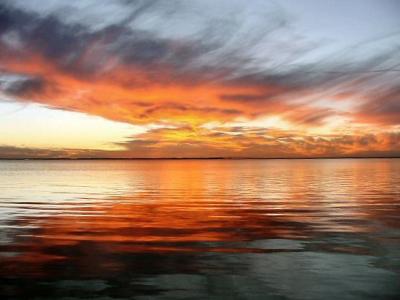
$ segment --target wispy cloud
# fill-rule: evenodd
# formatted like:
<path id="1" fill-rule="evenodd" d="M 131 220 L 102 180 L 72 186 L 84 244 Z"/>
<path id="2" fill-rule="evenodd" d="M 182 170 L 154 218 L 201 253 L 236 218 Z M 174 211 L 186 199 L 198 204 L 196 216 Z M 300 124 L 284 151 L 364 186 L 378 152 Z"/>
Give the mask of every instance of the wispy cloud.
<path id="1" fill-rule="evenodd" d="M 397 136 L 400 123 L 400 72 L 398 43 L 386 43 L 384 47 L 378 47 L 382 41 L 370 41 L 324 55 L 315 54 L 325 46 L 323 41 L 311 40 L 296 30 L 295 20 L 279 6 L 270 4 L 250 5 L 243 1 L 226 2 L 186 1 L 116 1 L 100 3 L 91 1 L 50 1 L 42 5 L 20 1 L 5 1 L 0 6 L 0 87 L 3 94 L 19 102 L 35 102 L 54 108 L 101 116 L 112 120 L 134 124 L 163 124 L 165 128 L 155 129 L 123 145 L 134 156 L 150 155 L 155 156 L 202 156 L 203 152 L 213 156 L 291 156 L 348 155 L 354 153 L 374 153 L 398 151 L 399 143 Z M 233 135 L 229 126 L 205 130 L 203 126 L 213 122 L 227 124 L 241 119 L 252 120 L 277 116 L 285 121 L 285 128 L 275 128 L 270 124 L 257 133 L 239 130 Z M 278 130 L 288 132 L 297 132 L 295 136 L 282 139 L 267 132 Z M 346 130 L 346 123 L 364 128 L 363 132 Z M 310 129 L 326 128 L 320 135 L 310 135 Z M 393 34 L 382 39 L 389 39 L 399 35 Z M 336 126 L 337 120 L 346 120 Z"/>

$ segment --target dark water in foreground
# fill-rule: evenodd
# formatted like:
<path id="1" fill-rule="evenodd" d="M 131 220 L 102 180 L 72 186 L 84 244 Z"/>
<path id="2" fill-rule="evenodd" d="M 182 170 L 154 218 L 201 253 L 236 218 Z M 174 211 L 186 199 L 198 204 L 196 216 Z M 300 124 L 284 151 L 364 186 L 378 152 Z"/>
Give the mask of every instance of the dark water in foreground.
<path id="1" fill-rule="evenodd" d="M 0 299 L 400 299 L 400 160 L 396 159 L 346 160 L 183 160 L 147 161 L 0 161 Z"/>

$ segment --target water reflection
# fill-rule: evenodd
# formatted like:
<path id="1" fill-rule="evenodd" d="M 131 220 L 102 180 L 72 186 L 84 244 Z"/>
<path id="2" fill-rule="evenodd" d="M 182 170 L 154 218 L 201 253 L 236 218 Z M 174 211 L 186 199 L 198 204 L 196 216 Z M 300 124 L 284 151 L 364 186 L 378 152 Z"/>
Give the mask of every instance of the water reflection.
<path id="1" fill-rule="evenodd" d="M 68 299 L 147 299 L 208 298 L 231 299 L 354 299 L 395 297 L 399 294 L 400 248 L 400 160 L 233 160 L 98 161 L 0 162 L 0 270 L 2 294 L 9 298 Z"/>

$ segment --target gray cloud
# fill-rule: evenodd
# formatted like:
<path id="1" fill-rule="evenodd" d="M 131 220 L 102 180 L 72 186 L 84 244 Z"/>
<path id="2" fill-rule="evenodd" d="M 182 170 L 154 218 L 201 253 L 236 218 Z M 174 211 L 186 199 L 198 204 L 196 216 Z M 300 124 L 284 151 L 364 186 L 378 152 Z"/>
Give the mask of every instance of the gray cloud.
<path id="1" fill-rule="evenodd" d="M 345 91 L 357 98 L 367 98 L 367 103 L 360 103 L 359 115 L 373 113 L 383 119 L 388 115 L 388 123 L 399 124 L 397 102 L 399 79 L 398 63 L 400 56 L 396 43 L 367 55 L 366 48 L 374 48 L 382 41 L 370 41 L 315 60 L 308 59 L 321 44 L 315 41 L 309 41 L 296 31 L 293 19 L 276 5 L 261 5 L 254 7 L 238 0 L 232 5 L 227 2 L 195 1 L 188 5 L 186 1 L 176 0 L 172 3 L 163 1 L 117 1 L 95 1 L 64 1 L 46 2 L 40 1 L 6 1 L 0 4 L 0 60 L 5 61 L 12 59 L 21 60 L 32 55 L 42 56 L 56 66 L 60 72 L 66 72 L 73 77 L 86 80 L 110 76 L 114 83 L 130 88 L 155 82 L 166 85 L 177 81 L 182 85 L 192 85 L 217 82 L 225 86 L 254 88 L 254 93 L 221 94 L 220 99 L 226 103 L 226 108 L 213 109 L 208 105 L 201 106 L 168 103 L 162 108 L 156 103 L 143 110 L 142 114 L 151 114 L 163 109 L 170 109 L 182 112 L 214 110 L 234 116 L 239 115 L 242 111 L 230 107 L 230 103 L 259 107 L 260 114 L 269 110 L 268 103 L 289 103 L 288 108 L 294 110 L 313 106 L 313 101 Z M 4 92 L 22 97 L 48 89 L 53 83 L 44 73 L 16 83 Z M 299 114 L 298 121 L 304 123 L 319 123 L 335 111 L 319 109 L 310 115 Z M 138 69 L 142 72 L 140 77 L 112 78 L 112 68 Z M 313 93 L 312 99 L 306 104 L 297 102 L 298 98 Z M 161 75 L 167 69 L 167 76 Z"/>

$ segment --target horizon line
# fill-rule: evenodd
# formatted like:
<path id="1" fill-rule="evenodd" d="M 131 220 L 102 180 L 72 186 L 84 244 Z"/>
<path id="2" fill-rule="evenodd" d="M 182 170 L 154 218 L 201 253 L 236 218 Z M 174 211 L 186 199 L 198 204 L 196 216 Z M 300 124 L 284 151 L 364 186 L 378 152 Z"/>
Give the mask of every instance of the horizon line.
<path id="1" fill-rule="evenodd" d="M 152 158 L 140 157 L 135 158 L 135 157 L 130 158 L 118 157 L 114 158 L 106 157 L 76 157 L 78 158 L 70 157 L 35 157 L 13 158 L 0 158 L 0 161 L 19 160 L 17 161 L 28 160 L 69 160 L 73 161 L 80 160 L 281 160 L 288 159 L 293 160 L 310 159 L 308 160 L 317 159 L 400 159 L 400 156 L 340 156 L 332 157 L 328 156 L 326 157 L 156 157 Z"/>

